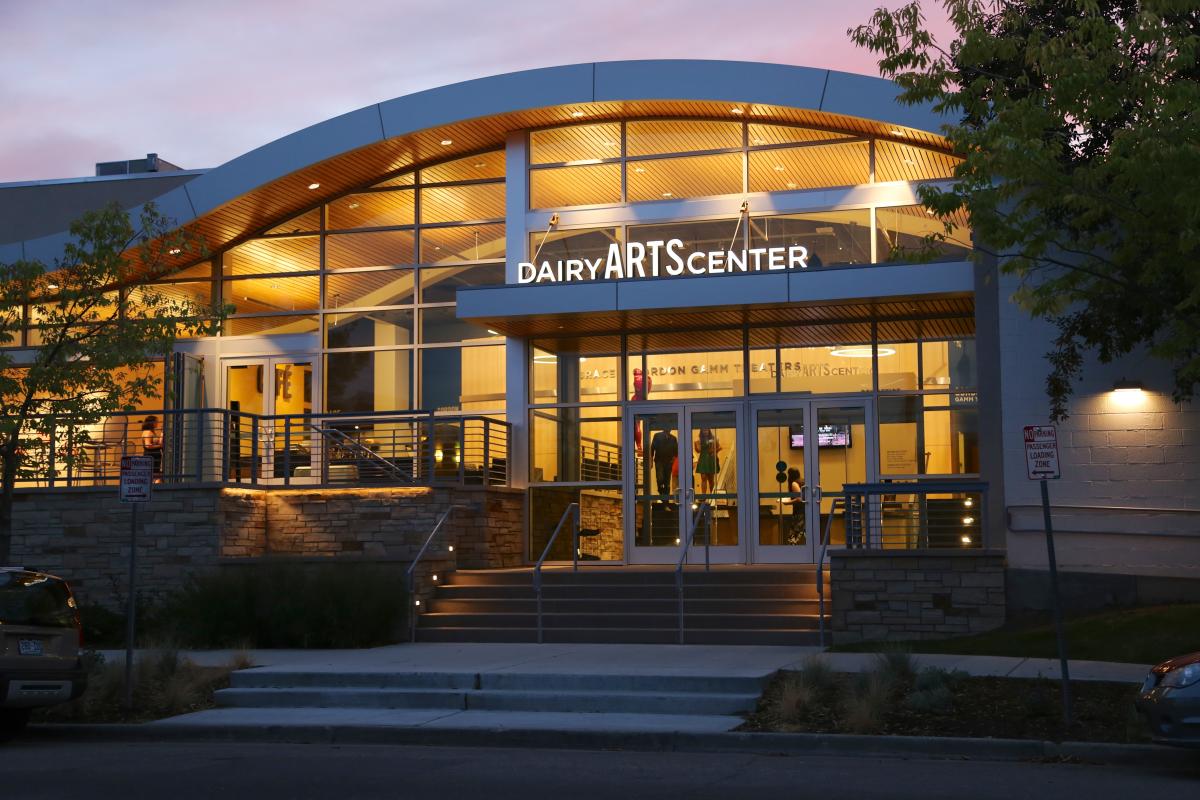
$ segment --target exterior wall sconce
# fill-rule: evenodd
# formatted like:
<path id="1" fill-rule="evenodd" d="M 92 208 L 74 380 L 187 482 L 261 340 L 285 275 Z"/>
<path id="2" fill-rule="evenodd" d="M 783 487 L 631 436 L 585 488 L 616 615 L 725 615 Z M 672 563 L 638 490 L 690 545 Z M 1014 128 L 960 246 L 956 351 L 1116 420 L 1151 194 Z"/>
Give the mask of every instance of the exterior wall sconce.
<path id="1" fill-rule="evenodd" d="M 1145 387 L 1140 381 L 1133 381 L 1123 378 L 1113 383 L 1112 391 L 1118 393 L 1140 393 L 1145 391 Z"/>
<path id="2" fill-rule="evenodd" d="M 1114 382 L 1112 389 L 1113 400 L 1116 404 L 1126 407 L 1138 406 L 1143 402 L 1146 392 L 1144 384 L 1140 382 L 1122 378 Z"/>

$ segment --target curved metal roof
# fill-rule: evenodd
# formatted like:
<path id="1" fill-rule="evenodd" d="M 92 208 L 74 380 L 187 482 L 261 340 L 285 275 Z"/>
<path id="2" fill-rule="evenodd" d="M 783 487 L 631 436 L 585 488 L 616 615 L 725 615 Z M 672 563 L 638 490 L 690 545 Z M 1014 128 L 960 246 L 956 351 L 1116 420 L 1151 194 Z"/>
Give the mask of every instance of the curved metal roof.
<path id="1" fill-rule="evenodd" d="M 722 117 L 843 129 L 945 150 L 946 142 L 936 132 L 941 120 L 929 106 L 908 106 L 897 103 L 898 86 L 883 79 L 829 70 L 765 63 L 691 60 L 642 60 L 579 64 L 524 71 L 452 84 L 371 105 L 297 131 L 238 157 L 154 200 L 163 213 L 203 235 L 212 251 L 220 250 L 272 224 L 394 171 L 502 145 L 508 131 L 582 121 L 571 114 L 582 111 L 585 121 L 641 116 Z M 54 259 L 67 239 L 66 232 L 0 247 L 0 261 L 17 257 Z M 744 110 L 740 117 L 730 116 L 733 106 Z"/>

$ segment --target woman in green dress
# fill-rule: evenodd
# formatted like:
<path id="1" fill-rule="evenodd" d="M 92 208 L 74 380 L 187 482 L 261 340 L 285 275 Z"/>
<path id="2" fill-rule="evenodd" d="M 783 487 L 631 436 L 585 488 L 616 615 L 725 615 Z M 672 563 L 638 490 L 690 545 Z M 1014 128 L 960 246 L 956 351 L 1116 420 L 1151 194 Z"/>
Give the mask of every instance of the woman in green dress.
<path id="1" fill-rule="evenodd" d="M 700 477 L 701 495 L 709 495 L 713 493 L 715 479 L 720 469 L 719 455 L 721 448 L 720 443 L 710 428 L 701 428 L 697 439 L 694 444 L 694 450 L 697 456 L 696 461 L 696 472 Z"/>

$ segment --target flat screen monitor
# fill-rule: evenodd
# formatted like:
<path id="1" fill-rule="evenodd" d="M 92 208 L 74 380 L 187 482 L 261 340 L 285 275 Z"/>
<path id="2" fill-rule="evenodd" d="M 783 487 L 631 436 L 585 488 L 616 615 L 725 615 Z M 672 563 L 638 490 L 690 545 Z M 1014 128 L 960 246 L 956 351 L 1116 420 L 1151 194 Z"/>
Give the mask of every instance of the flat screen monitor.
<path id="1" fill-rule="evenodd" d="M 818 447 L 841 447 L 845 448 L 851 446 L 851 431 L 849 425 L 820 425 L 818 429 Z M 805 445 L 804 434 L 793 427 L 790 432 L 790 449 L 802 449 Z"/>

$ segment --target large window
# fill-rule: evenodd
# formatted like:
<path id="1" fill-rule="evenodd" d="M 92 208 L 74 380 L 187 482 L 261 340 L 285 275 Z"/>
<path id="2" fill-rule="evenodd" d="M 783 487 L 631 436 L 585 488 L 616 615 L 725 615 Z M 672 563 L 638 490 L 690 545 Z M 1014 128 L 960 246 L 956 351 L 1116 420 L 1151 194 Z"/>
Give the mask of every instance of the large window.
<path id="1" fill-rule="evenodd" d="M 950 178 L 960 159 L 942 151 L 851 132 L 826 131 L 795 126 L 723 120 L 662 119 L 580 124 L 532 131 L 529 136 L 529 208 L 540 209 L 608 205 L 747 193 L 800 191 L 853 186 L 875 182 L 936 180 Z"/>
<path id="2" fill-rule="evenodd" d="M 234 307 L 221 331 L 222 336 L 308 335 L 316 339 L 324 362 L 324 411 L 368 412 L 425 408 L 449 412 L 504 413 L 504 349 L 499 335 L 456 318 L 457 289 L 505 282 L 505 153 L 498 149 L 400 173 L 334 199 L 270 227 L 258 237 L 236 245 L 210 261 L 188 267 L 155 286 L 153 291 L 203 302 L 221 301 Z"/>

